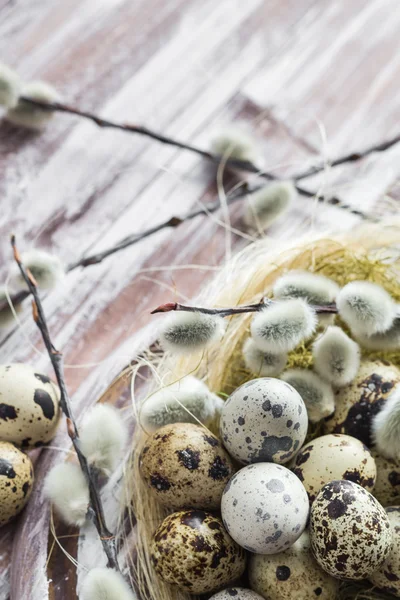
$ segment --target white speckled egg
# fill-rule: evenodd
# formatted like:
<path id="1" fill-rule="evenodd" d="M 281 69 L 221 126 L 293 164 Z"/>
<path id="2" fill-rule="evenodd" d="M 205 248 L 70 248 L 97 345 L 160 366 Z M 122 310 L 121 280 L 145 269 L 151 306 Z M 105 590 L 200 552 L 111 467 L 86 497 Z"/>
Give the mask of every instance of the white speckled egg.
<path id="1" fill-rule="evenodd" d="M 382 506 L 391 506 L 400 504 L 400 462 L 389 458 L 383 457 L 376 452 L 373 448 L 371 452 L 375 460 L 377 471 L 376 483 L 372 493 L 375 496 Z"/>
<path id="2" fill-rule="evenodd" d="M 400 598 L 400 506 L 386 507 L 386 509 L 392 532 L 393 540 L 390 552 L 384 563 L 369 578 L 372 584 L 381 590 L 392 594 Z"/>
<path id="3" fill-rule="evenodd" d="M 333 578 L 321 569 L 312 555 L 308 530 L 304 531 L 300 537 L 288 550 L 272 555 L 251 555 L 248 568 L 250 587 L 269 600 L 312 600 L 313 598 L 321 600 L 332 600 L 336 599 L 339 586 L 339 581 Z"/>
<path id="4" fill-rule="evenodd" d="M 307 433 L 308 421 L 305 405 L 301 397 L 295 389 L 287 383 L 275 378 L 257 378 L 246 383 L 234 391 L 226 401 L 221 412 L 220 427 L 221 437 L 229 453 L 236 459 L 245 464 L 257 462 L 271 462 L 283 464 L 289 461 L 303 443 Z"/>
<path id="5" fill-rule="evenodd" d="M 54 437 L 60 417 L 59 394 L 59 389 L 47 376 L 39 373 L 29 365 L 14 363 L 16 364 L 0 365 L 0 439 L 12 442 L 25 448 L 37 447 L 46 443 Z"/>
<path id="6" fill-rule="evenodd" d="M 321 490 L 311 507 L 310 528 L 310 534 L 312 550 L 317 561 L 323 569 L 331 575 L 340 579 L 358 580 L 367 578 L 384 562 L 390 551 L 392 539 L 392 535 L 389 520 L 383 508 L 371 494 L 359 485 L 350 481 L 338 480 L 326 484 Z"/>
<path id="7" fill-rule="evenodd" d="M 299 537 L 305 528 L 309 512 L 309 504 L 307 494 L 299 479 L 290 471 L 282 466 L 271 463 L 260 463 L 246 466 L 233 476 L 227 485 L 222 496 L 221 511 L 224 524 L 231 537 L 244 548 L 254 553 L 265 554 L 274 554 L 290 547 Z"/>
<path id="8" fill-rule="evenodd" d="M 395 366 L 378 361 L 362 361 L 360 368 L 356 377 L 349 385 L 336 392 L 335 397 L 336 408 L 334 414 L 325 421 L 324 429 L 326 433 L 343 433 L 354 437 L 360 440 L 368 447 L 372 447 L 371 426 L 372 418 L 379 412 L 395 385 L 400 383 L 400 372 Z"/>
<path id="9" fill-rule="evenodd" d="M 376 465 L 369 449 L 360 441 L 350 436 L 339 434 L 329 434 L 315 439 L 305 446 L 296 456 L 293 471 L 302 482 L 309 496 L 310 502 L 314 501 L 321 488 L 328 482 L 341 479 L 353 481 L 369 491 L 373 489 L 376 477 Z"/>
<path id="10" fill-rule="evenodd" d="M 150 549 L 150 556 L 156 572 L 161 579 L 182 589 L 192 594 L 201 594 L 215 591 L 233 582 L 242 575 L 246 565 L 246 554 L 243 549 L 234 542 L 225 530 L 221 520 L 214 515 L 200 510 L 189 510 L 174 513 L 166 517 L 154 534 Z"/>
<path id="11" fill-rule="evenodd" d="M 20 450 L 10 443 L 0 441 L 0 527 L 13 519 L 24 507 L 28 500 L 31 493 L 33 481 L 33 468 L 30 458 Z"/>
<path id="12" fill-rule="evenodd" d="M 262 596 L 251 590 L 243 588 L 235 587 L 231 587 L 223 590 L 219 592 L 212 596 L 209 600 L 264 600 Z"/>

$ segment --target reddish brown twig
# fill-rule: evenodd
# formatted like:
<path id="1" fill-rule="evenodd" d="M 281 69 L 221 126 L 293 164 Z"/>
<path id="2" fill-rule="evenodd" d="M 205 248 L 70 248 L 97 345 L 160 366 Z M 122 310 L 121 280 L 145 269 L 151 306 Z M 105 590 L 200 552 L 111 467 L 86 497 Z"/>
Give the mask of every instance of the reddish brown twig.
<path id="1" fill-rule="evenodd" d="M 40 332 L 54 370 L 60 392 L 60 403 L 62 410 L 67 418 L 67 430 L 78 458 L 82 470 L 86 478 L 89 487 L 90 501 L 88 513 L 92 519 L 97 531 L 107 558 L 109 567 L 114 569 L 119 570 L 115 537 L 107 528 L 101 499 L 96 483 L 96 474 L 91 468 L 86 458 L 80 449 L 79 434 L 73 414 L 70 399 L 65 380 L 63 361 L 63 355 L 53 345 L 35 280 L 30 272 L 23 264 L 16 245 L 15 236 L 11 236 L 11 242 L 15 260 L 29 290 L 28 294 L 32 295 L 33 317 Z"/>

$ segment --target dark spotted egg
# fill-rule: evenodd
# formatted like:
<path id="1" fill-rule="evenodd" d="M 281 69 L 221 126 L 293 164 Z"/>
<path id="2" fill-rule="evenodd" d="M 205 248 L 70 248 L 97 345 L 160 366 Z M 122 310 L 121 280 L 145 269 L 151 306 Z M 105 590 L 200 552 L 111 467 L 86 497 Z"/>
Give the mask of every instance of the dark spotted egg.
<path id="1" fill-rule="evenodd" d="M 336 600 L 340 582 L 323 571 L 312 556 L 309 533 L 305 530 L 300 537 L 288 550 L 272 555 L 254 555 L 250 557 L 248 570 L 250 587 L 263 596 L 271 600 Z"/>
<path id="2" fill-rule="evenodd" d="M 218 509 L 223 491 L 234 471 L 232 461 L 217 438 L 202 426 L 185 423 L 176 423 L 162 427 L 148 438 L 140 456 L 140 469 L 144 479 L 160 503 L 171 509 L 187 508 Z"/>
<path id="3" fill-rule="evenodd" d="M 30 458 L 19 449 L 9 442 L 0 442 L 0 526 L 4 525 L 14 518 L 24 507 L 28 500 L 31 493 L 33 481 L 33 468 Z"/>
<path id="4" fill-rule="evenodd" d="M 189 510 L 174 513 L 166 517 L 154 534 L 150 549 L 151 559 L 156 572 L 162 580 L 175 585 L 179 588 L 192 594 L 201 594 L 217 590 L 231 583 L 241 576 L 246 566 L 246 552 L 233 541 L 224 528 L 222 521 L 215 515 L 199 510 Z"/>
<path id="5" fill-rule="evenodd" d="M 372 454 L 375 460 L 377 471 L 376 483 L 372 492 L 381 505 L 385 507 L 400 504 L 400 461 L 384 457 L 378 454 L 376 450 L 372 449 Z"/>
<path id="6" fill-rule="evenodd" d="M 290 460 L 303 443 L 307 433 L 308 423 L 306 408 L 302 398 L 294 388 L 287 383 L 275 378 L 259 378 L 250 381 L 235 390 L 225 402 L 221 412 L 220 429 L 223 442 L 229 453 L 240 462 L 245 464 L 257 462 L 272 462 L 283 464 Z"/>
<path id="7" fill-rule="evenodd" d="M 378 570 L 373 573 L 369 578 L 370 582 L 382 591 L 390 593 L 400 598 L 400 506 L 386 507 L 386 511 L 391 527 L 393 538 L 392 546 L 389 554 L 385 561 Z"/>
<path id="8" fill-rule="evenodd" d="M 12 442 L 25 448 L 31 448 L 41 446 L 53 438 L 60 418 L 59 389 L 47 376 L 40 373 L 38 373 L 31 365 L 17 364 L 0 365 L 0 439 Z"/>
<path id="9" fill-rule="evenodd" d="M 245 549 L 257 554 L 273 554 L 289 548 L 299 537 L 305 528 L 309 512 L 309 503 L 307 494 L 304 487 L 298 478 L 290 471 L 282 466 L 271 463 L 259 463 L 244 467 L 233 476 L 224 490 L 221 505 L 222 518 L 225 526 L 231 537 Z"/>
<path id="10" fill-rule="evenodd" d="M 323 485 L 333 480 L 344 479 L 352 481 L 364 487 L 369 491 L 373 489 L 376 478 L 376 465 L 369 449 L 360 441 L 350 436 L 339 434 L 328 434 L 314 439 L 303 447 L 297 455 L 292 469 L 302 482 L 309 496 L 312 504 Z"/>
<path id="11" fill-rule="evenodd" d="M 263 597 L 258 594 L 252 590 L 238 587 L 229 587 L 219 592 L 212 596 L 209 600 L 263 600 Z"/>
<path id="12" fill-rule="evenodd" d="M 392 540 L 392 534 L 389 520 L 383 508 L 371 494 L 359 485 L 350 481 L 337 480 L 324 485 L 311 507 L 310 526 L 310 534 L 312 550 L 317 561 L 323 569 L 331 575 L 340 579 L 360 580 L 369 577 L 386 559 L 390 551 Z"/>
<path id="13" fill-rule="evenodd" d="M 373 418 L 383 406 L 387 398 L 393 389 L 400 381 L 400 372 L 395 366 L 378 361 L 363 361 L 356 377 L 349 385 L 337 391 L 335 397 L 335 411 L 333 415 L 326 419 L 324 427 L 326 433 L 343 433 L 354 437 L 360 440 L 368 447 L 372 447 L 371 424 Z"/>

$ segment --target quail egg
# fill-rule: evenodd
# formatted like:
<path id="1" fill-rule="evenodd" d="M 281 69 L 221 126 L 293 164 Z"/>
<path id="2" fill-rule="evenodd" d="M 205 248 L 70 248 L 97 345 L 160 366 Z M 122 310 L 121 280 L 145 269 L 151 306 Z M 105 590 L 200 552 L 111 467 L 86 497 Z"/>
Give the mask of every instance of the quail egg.
<path id="1" fill-rule="evenodd" d="M 246 566 L 246 554 L 243 549 L 234 542 L 225 530 L 221 520 L 212 514 L 199 510 L 188 510 L 174 513 L 166 517 L 154 534 L 150 550 L 151 559 L 156 572 L 162 580 L 175 585 L 181 589 L 193 594 L 200 594 L 215 591 L 231 583 L 241 576 Z"/>
<path id="2" fill-rule="evenodd" d="M 225 402 L 221 412 L 220 429 L 223 442 L 229 453 L 240 462 L 245 464 L 257 462 L 271 462 L 283 464 L 289 461 L 303 443 L 307 433 L 308 421 L 305 405 L 301 397 L 295 389 L 287 383 L 275 378 L 259 378 L 250 381 L 235 390 Z"/>
<path id="3" fill-rule="evenodd" d="M 360 441 L 350 436 L 339 434 L 329 434 L 315 439 L 305 446 L 296 456 L 293 471 L 302 482 L 309 496 L 311 504 L 324 484 L 334 480 L 342 479 L 352 481 L 371 491 L 374 486 L 376 475 L 376 465 L 369 449 Z"/>
<path id="4" fill-rule="evenodd" d="M 310 534 L 312 550 L 317 561 L 323 569 L 331 575 L 340 579 L 358 580 L 367 578 L 384 562 L 390 552 L 392 536 L 389 520 L 383 508 L 371 494 L 359 485 L 350 481 L 336 480 L 327 484 L 322 488 L 311 507 L 310 528 Z"/>
<path id="5" fill-rule="evenodd" d="M 265 600 L 260 595 L 253 591 L 248 589 L 236 587 L 231 587 L 223 590 L 219 592 L 212 596 L 209 600 Z"/>
<path id="6" fill-rule="evenodd" d="M 384 563 L 369 578 L 372 584 L 381 590 L 392 594 L 400 598 L 400 506 L 386 507 L 386 509 L 392 532 L 393 540 L 390 552 Z"/>
<path id="7" fill-rule="evenodd" d="M 372 447 L 371 426 L 372 418 L 379 412 L 395 385 L 400 382 L 400 371 L 394 366 L 378 361 L 363 361 L 356 377 L 352 383 L 338 391 L 335 396 L 336 408 L 334 414 L 325 420 L 325 433 L 341 433 L 350 435 L 362 441 L 368 447 Z"/>
<path id="8" fill-rule="evenodd" d="M 300 537 L 288 550 L 272 555 L 251 555 L 248 568 L 250 587 L 269 600 L 308 600 L 315 598 L 322 600 L 332 600 L 336 599 L 339 586 L 339 582 L 323 571 L 312 556 L 309 535 L 308 531 L 304 531 Z"/>
<path id="9" fill-rule="evenodd" d="M 309 512 L 308 496 L 300 480 L 290 471 L 282 466 L 271 463 L 260 463 L 244 467 L 232 477 L 224 491 L 221 504 L 222 519 L 228 532 L 234 540 L 247 550 L 254 553 L 265 554 L 273 554 L 288 548 L 297 540 L 305 528 Z"/>
<path id="10" fill-rule="evenodd" d="M 377 473 L 375 486 L 372 493 L 383 507 L 400 503 L 400 462 L 393 459 L 380 456 L 373 448 L 371 451 L 376 463 Z"/>
<path id="11" fill-rule="evenodd" d="M 16 364 L 0 365 L 0 439 L 12 442 L 25 448 L 37 447 L 43 445 L 54 437 L 60 418 L 59 389 L 47 376 L 37 372 L 30 365 Z"/>
<path id="12" fill-rule="evenodd" d="M 187 507 L 209 509 L 218 509 L 225 486 L 234 472 L 232 461 L 217 438 L 206 429 L 198 425 L 183 423 L 176 423 L 162 427 L 149 437 L 141 453 L 140 464 L 142 476 L 161 504 L 171 509 L 177 509 Z"/>
<path id="13" fill-rule="evenodd" d="M 22 510 L 26 504 L 31 493 L 33 482 L 33 469 L 31 461 L 29 457 L 11 443 L 2 441 L 0 443 L 0 525 L 6 524 Z"/>

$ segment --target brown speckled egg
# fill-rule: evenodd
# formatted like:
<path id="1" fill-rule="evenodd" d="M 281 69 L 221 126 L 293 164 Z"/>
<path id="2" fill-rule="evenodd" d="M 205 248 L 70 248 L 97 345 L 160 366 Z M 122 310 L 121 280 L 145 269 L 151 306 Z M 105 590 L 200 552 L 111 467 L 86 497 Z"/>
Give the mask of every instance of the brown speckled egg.
<path id="1" fill-rule="evenodd" d="M 226 531 L 221 520 L 212 514 L 199 510 L 189 510 L 175 513 L 166 517 L 154 534 L 150 550 L 152 562 L 156 572 L 163 580 L 193 594 L 200 594 L 215 591 L 231 583 L 241 576 L 246 566 L 246 552 L 232 540 Z"/>
<path id="2" fill-rule="evenodd" d="M 153 491 L 160 503 L 171 509 L 178 509 L 188 507 L 194 508 L 213 509 L 219 508 L 222 495 L 225 486 L 234 472 L 232 461 L 217 438 L 203 427 L 197 425 L 184 423 L 176 423 L 162 427 L 149 437 L 141 453 L 140 462 L 141 473 L 148 485 Z"/>
<path id="3" fill-rule="evenodd" d="M 59 395 L 58 387 L 46 376 L 37 372 L 30 365 L 17 364 L 0 365 L 0 439 L 12 442 L 25 448 L 31 448 L 41 446 L 53 438 L 60 418 Z"/>
<path id="4" fill-rule="evenodd" d="M 371 451 L 376 463 L 377 475 L 375 486 L 372 493 L 375 496 L 382 506 L 391 506 L 400 504 L 400 462 L 389 458 L 383 457 L 376 452 L 373 448 Z"/>
<path id="5" fill-rule="evenodd" d="M 213 595 L 209 600 L 264 600 L 262 596 L 251 590 L 243 588 L 235 587 L 229 587 Z"/>
<path id="6" fill-rule="evenodd" d="M 323 571 L 312 556 L 309 535 L 308 531 L 304 531 L 301 536 L 289 549 L 274 555 L 251 555 L 248 570 L 250 587 L 269 600 L 312 600 L 313 598 L 321 600 L 332 600 L 336 599 L 339 586 L 339 582 Z"/>
<path id="7" fill-rule="evenodd" d="M 360 486 L 350 481 L 339 480 L 330 482 L 323 487 L 311 507 L 310 528 L 310 535 L 312 551 L 317 561 L 322 568 L 331 575 L 340 579 L 358 580 L 367 578 L 384 562 L 390 551 L 392 539 L 392 534 L 389 520 L 384 509 L 370 493 Z"/>
<path id="8" fill-rule="evenodd" d="M 353 437 L 341 434 L 330 434 L 314 439 L 297 454 L 293 471 L 302 482 L 308 494 L 311 503 L 314 501 L 321 488 L 330 481 L 342 479 L 352 481 L 371 491 L 374 487 L 376 476 L 376 465 L 369 449 L 360 441 Z"/>
<path id="9" fill-rule="evenodd" d="M 386 507 L 386 512 L 388 516 L 391 527 L 393 538 L 392 546 L 389 554 L 385 561 L 378 570 L 373 573 L 369 578 L 372 584 L 381 590 L 392 594 L 400 598 L 400 506 Z"/>
<path id="10" fill-rule="evenodd" d="M 335 397 L 336 408 L 334 414 L 325 421 L 325 433 L 343 433 L 354 437 L 360 440 L 368 447 L 372 446 L 371 429 L 371 420 L 380 410 L 396 384 L 400 383 L 400 372 L 395 366 L 378 361 L 363 361 L 356 377 L 352 383 L 336 392 Z"/>
<path id="11" fill-rule="evenodd" d="M 33 468 L 30 458 L 12 444 L 8 442 L 0 442 L 0 526 L 6 524 L 16 516 L 24 507 L 28 500 L 31 493 L 33 481 Z"/>

